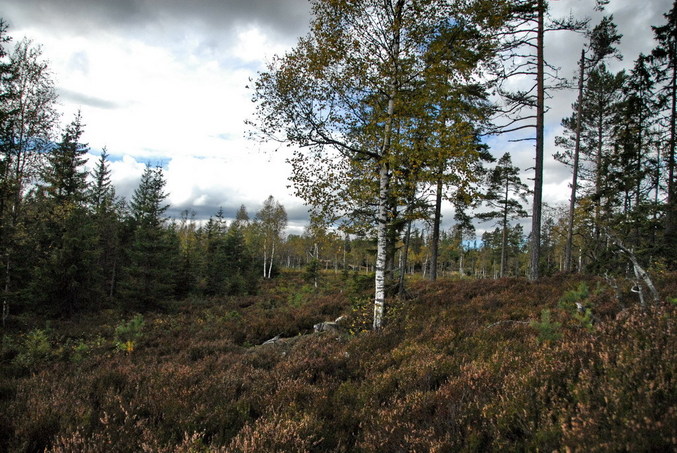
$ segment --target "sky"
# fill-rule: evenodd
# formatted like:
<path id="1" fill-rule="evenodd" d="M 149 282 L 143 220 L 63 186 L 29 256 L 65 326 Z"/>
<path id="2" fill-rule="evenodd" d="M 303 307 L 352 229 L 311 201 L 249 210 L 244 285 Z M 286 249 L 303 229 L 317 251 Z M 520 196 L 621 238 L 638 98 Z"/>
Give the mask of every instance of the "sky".
<path id="1" fill-rule="evenodd" d="M 271 194 L 288 210 L 290 232 L 300 233 L 307 222 L 307 209 L 289 186 L 290 166 L 285 163 L 287 150 L 248 140 L 245 122 L 254 112 L 249 83 L 275 54 L 282 54 L 308 32 L 311 11 L 307 0 L 4 0 L 0 14 L 10 26 L 9 33 L 16 42 L 25 36 L 41 46 L 53 74 L 64 126 L 80 109 L 85 125 L 84 141 L 90 145 L 92 164 L 105 146 L 112 159 L 112 178 L 119 195 L 130 198 L 146 164 L 164 166 L 172 216 L 186 210 L 194 211 L 198 219 L 208 218 L 222 207 L 226 216 L 231 218 L 243 203 L 252 217 Z M 607 7 L 623 36 L 620 48 L 625 60 L 608 64 L 613 71 L 631 67 L 640 52 L 648 53 L 655 46 L 650 26 L 664 24 L 663 15 L 673 6 L 671 0 L 612 0 Z M 553 160 L 554 137 L 561 133 L 560 119 L 570 114 L 576 92 L 566 90 L 554 93 L 547 102 L 544 198 L 551 206 L 568 202 L 570 170 Z M 560 69 L 560 76 L 573 77 L 584 38 L 572 32 L 556 32 L 546 37 L 546 58 Z M 527 170 L 533 166 L 533 142 L 510 143 L 505 137 L 489 139 L 492 153 L 497 157 L 511 151 L 514 164 L 523 169 L 523 181 L 533 177 Z M 589 17 L 594 26 L 602 15 L 593 11 L 594 0 L 550 0 L 552 16 Z M 448 206 L 444 212 L 444 228 L 451 226 L 452 214 Z"/>

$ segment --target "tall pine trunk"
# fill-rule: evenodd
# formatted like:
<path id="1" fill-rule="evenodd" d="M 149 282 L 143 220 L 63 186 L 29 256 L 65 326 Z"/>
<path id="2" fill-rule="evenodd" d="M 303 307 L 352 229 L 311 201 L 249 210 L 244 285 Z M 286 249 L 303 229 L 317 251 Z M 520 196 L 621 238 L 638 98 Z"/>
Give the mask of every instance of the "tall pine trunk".
<path id="1" fill-rule="evenodd" d="M 575 209 L 577 198 L 578 175 L 579 167 L 581 132 L 581 122 L 583 95 L 583 84 L 585 60 L 585 51 L 582 50 L 579 65 L 579 71 L 578 94 L 576 119 L 575 142 L 573 161 L 573 170 L 571 192 L 568 216 L 568 220 L 567 237 L 565 247 L 565 252 L 564 271 L 569 273 L 572 269 L 572 259 L 573 237 L 575 214 Z"/>
<path id="2" fill-rule="evenodd" d="M 530 279 L 535 280 L 539 278 L 540 247 L 542 205 L 543 165 L 544 145 L 544 116 L 545 110 L 544 99 L 544 31 L 545 0 L 538 0 L 538 20 L 537 43 L 537 96 L 536 129 L 536 146 L 534 187 L 532 217 L 531 246 L 531 266 Z"/>
<path id="3" fill-rule="evenodd" d="M 436 193 L 436 197 L 433 227 L 431 249 L 430 273 L 429 278 L 431 281 L 435 281 L 437 277 L 440 231 L 442 194 L 443 184 L 441 179 L 437 180 Z"/>
<path id="4" fill-rule="evenodd" d="M 667 192 L 667 208 L 665 224 L 665 242 L 668 250 L 674 250 L 677 245 L 677 202 L 675 199 L 675 177 L 674 173 L 675 161 L 675 154 L 677 126 L 677 61 L 675 61 L 675 49 L 673 48 L 671 54 L 671 64 L 672 68 L 670 93 L 671 97 L 670 126 L 670 130 L 669 147 L 667 161 L 668 165 Z"/>
<path id="5" fill-rule="evenodd" d="M 501 251 L 500 274 L 500 278 L 504 277 L 506 273 L 507 259 L 507 243 L 508 221 L 508 212 L 509 190 L 509 181 L 510 180 L 506 179 L 504 199 L 504 203 L 502 223 L 502 236 Z"/>

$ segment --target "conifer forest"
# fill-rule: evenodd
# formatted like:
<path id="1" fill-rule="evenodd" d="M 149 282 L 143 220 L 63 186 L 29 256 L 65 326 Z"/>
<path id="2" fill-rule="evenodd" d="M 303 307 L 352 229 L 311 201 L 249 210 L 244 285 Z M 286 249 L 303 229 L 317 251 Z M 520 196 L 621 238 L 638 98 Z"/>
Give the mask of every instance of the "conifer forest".
<path id="1" fill-rule="evenodd" d="M 623 36 L 608 10 L 615 0 L 590 0 L 601 19 L 553 16 L 549 0 L 311 0 L 307 35 L 269 61 L 248 84 L 253 109 L 246 121 L 248 139 L 262 146 L 274 144 L 289 153 L 285 171 L 292 191 L 308 209 L 303 231 L 291 229 L 288 209 L 276 194 L 233 212 L 219 208 L 207 218 L 171 208 L 165 167 L 149 160 L 130 196 L 122 196 L 112 177 L 116 151 L 84 140 L 90 123 L 84 112 L 64 118 L 49 53 L 31 39 L 14 37 L 10 21 L 0 21 L 0 452 L 329 452 L 676 451 L 677 445 L 677 192 L 675 171 L 677 136 L 677 1 L 657 23 L 643 25 L 653 38 L 651 51 L 636 55 L 623 53 Z M 551 34 L 584 36 L 575 67 L 560 67 L 545 38 Z M 544 162 L 552 158 L 568 174 L 566 203 L 553 203 L 544 198 Z M 497 138 L 529 148 L 534 167 L 521 169 L 514 154 L 495 146 Z M 553 146 L 548 142 L 545 115 L 566 110 Z M 552 106 L 553 93 L 566 90 L 575 95 L 571 106 Z M 629 69 L 614 70 L 621 59 Z"/>

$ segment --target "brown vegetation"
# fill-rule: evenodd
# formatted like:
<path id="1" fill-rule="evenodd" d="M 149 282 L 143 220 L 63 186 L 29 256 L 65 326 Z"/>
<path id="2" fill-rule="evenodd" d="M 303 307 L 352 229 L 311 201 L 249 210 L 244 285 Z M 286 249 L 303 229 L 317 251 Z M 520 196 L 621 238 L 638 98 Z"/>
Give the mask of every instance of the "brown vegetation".
<path id="1" fill-rule="evenodd" d="M 675 303 L 669 300 L 677 294 L 677 276 L 672 274 L 656 280 L 665 304 L 642 311 L 628 288 L 621 289 L 622 301 L 599 279 L 559 276 L 534 283 L 519 279 L 419 282 L 411 286 L 412 299 L 391 304 L 388 326 L 378 333 L 361 331 L 369 326 L 371 306 L 355 280 L 333 282 L 327 290 L 311 290 L 289 274 L 266 283 L 261 295 L 177 304 L 162 314 L 145 314 L 141 333 L 124 348 L 116 347 L 116 327 L 128 321 L 113 312 L 3 337 L 0 385 L 0 451 L 98 452 L 257 451 L 524 451 L 669 451 L 677 448 Z M 349 332 L 313 334 L 313 323 L 334 319 L 341 314 L 349 314 Z M 571 308 L 575 298 L 592 313 L 588 317 Z M 277 334 L 283 339 L 272 345 L 260 344 Z"/>

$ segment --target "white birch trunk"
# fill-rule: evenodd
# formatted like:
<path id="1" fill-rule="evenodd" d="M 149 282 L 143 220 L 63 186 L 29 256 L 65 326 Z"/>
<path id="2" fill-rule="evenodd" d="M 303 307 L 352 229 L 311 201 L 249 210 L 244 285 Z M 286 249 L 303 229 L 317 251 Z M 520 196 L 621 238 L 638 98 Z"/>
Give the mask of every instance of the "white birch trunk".
<path id="1" fill-rule="evenodd" d="M 275 250 L 275 243 L 273 240 L 271 251 L 270 260 L 268 270 L 268 279 L 270 279 L 272 274 L 272 269 L 273 261 Z"/>
<path id="2" fill-rule="evenodd" d="M 375 289 L 374 310 L 373 329 L 378 330 L 383 326 L 383 322 L 385 307 L 385 280 L 386 246 L 387 212 L 386 206 L 387 202 L 388 180 L 388 163 L 382 162 L 379 174 L 379 204 L 377 218 L 377 247 L 375 277 Z"/>
<path id="3" fill-rule="evenodd" d="M 380 155 L 381 159 L 379 166 L 379 189 L 377 223 L 377 251 L 376 256 L 374 312 L 373 329 L 378 330 L 383 327 L 385 308 L 385 276 L 387 240 L 387 209 L 389 186 L 389 164 L 388 160 L 391 144 L 396 92 L 398 88 L 397 81 L 393 74 L 391 82 L 382 146 Z M 399 66 L 401 19 L 404 6 L 404 0 L 398 0 L 394 8 L 392 54 L 394 69 Z M 397 73 L 396 69 L 393 73 Z"/>

